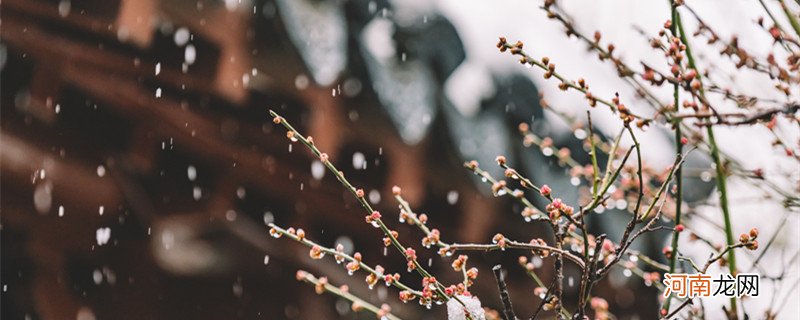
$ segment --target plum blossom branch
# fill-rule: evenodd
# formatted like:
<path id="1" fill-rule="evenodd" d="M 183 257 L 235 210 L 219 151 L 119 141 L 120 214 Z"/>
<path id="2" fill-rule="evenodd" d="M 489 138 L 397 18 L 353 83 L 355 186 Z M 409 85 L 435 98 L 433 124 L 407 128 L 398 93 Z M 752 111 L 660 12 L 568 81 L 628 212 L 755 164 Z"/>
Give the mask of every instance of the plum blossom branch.
<path id="1" fill-rule="evenodd" d="M 362 189 L 357 189 L 344 177 L 344 173 L 336 168 L 330 161 L 328 155 L 320 151 L 314 144 L 312 137 L 305 137 L 298 131 L 284 118 L 270 109 L 269 113 L 273 118 L 273 123 L 282 125 L 287 131 L 287 137 L 291 142 L 300 141 L 332 172 L 337 179 L 357 200 L 365 210 L 367 212 L 366 221 L 383 232 L 388 240 L 401 254 L 408 262 L 409 271 L 414 270 L 426 279 L 430 280 L 434 291 L 435 291 L 440 299 L 447 301 L 452 298 L 459 302 L 463 307 L 467 305 L 456 296 L 446 294 L 444 290 L 445 286 L 436 280 L 417 260 L 415 250 L 411 248 L 404 247 L 397 239 L 396 235 L 382 221 L 380 212 L 376 211 L 372 207 L 366 200 Z M 468 318 L 472 317 L 468 314 Z"/>
<path id="2" fill-rule="evenodd" d="M 391 313 L 391 309 L 387 304 L 383 304 L 380 308 L 350 293 L 346 284 L 339 287 L 330 284 L 326 277 L 317 277 L 303 270 L 298 270 L 296 274 L 297 280 L 305 282 L 314 285 L 317 294 L 321 294 L 327 292 L 347 300 L 351 302 L 351 309 L 356 312 L 364 310 L 368 311 L 374 314 L 380 319 L 397 320 L 401 320 L 400 318 Z"/>

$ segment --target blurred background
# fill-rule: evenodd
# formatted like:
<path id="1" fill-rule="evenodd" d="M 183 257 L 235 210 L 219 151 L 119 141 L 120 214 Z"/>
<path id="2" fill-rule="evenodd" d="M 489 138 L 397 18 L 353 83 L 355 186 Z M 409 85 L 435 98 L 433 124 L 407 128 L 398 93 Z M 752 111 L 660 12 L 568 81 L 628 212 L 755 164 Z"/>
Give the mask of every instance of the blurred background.
<path id="1" fill-rule="evenodd" d="M 272 108 L 313 139 L 387 217 L 398 213 L 390 188 L 399 184 L 415 210 L 426 213 L 447 240 L 486 243 L 497 230 L 512 238 L 550 237 L 543 225 L 521 223 L 520 206 L 491 195 L 490 188 L 461 167 L 464 161 L 476 159 L 495 177 L 503 174 L 492 162 L 499 153 L 526 174 L 553 187 L 565 201 L 577 203 L 580 182 L 552 154 L 559 148 L 568 148 L 579 163 L 589 158 L 581 143 L 587 132 L 541 108 L 542 95 L 553 108 L 585 122 L 585 103 L 580 95 L 565 94 L 493 47 L 499 35 L 522 40 L 534 56 L 551 56 L 564 74 L 585 78 L 599 92 L 635 95 L 612 71 L 545 17 L 535 2 L 312 0 L 4 0 L 1 6 L 0 177 L 2 257 L 2 317 L 10 319 L 360 319 L 374 316 L 353 313 L 347 303 L 332 296 L 315 294 L 312 288 L 293 279 L 297 268 L 328 277 L 333 284 L 348 284 L 352 292 L 376 304 L 388 303 L 399 317 L 415 319 L 443 319 L 445 308 L 426 309 L 398 301 L 395 289 L 379 286 L 369 291 L 361 276 L 350 276 L 332 260 L 311 261 L 306 247 L 285 239 L 268 238 L 266 223 L 304 228 L 309 238 L 331 247 L 342 242 L 347 252 L 361 251 L 366 262 L 404 270 L 403 257 L 385 253 L 380 235 L 363 223 L 363 214 L 353 199 L 306 149 L 288 142 L 283 130 L 273 125 L 267 111 Z M 563 6 L 585 33 L 599 29 L 633 60 L 661 61 L 638 31 L 655 35 L 669 15 L 668 2 L 600 1 Z M 734 181 L 732 207 L 737 233 L 757 225 L 766 234 L 781 233 L 763 265 L 758 272 L 781 275 L 796 284 L 799 219 L 781 204 Z M 719 137 L 724 150 L 753 169 L 761 168 L 782 187 L 797 191 L 797 164 L 773 155 L 766 130 L 726 129 Z M 471 256 L 483 274 L 473 290 L 487 307 L 500 308 L 490 266 L 502 262 L 509 271 L 510 289 L 518 314 L 530 315 L 538 304 L 533 283 L 516 264 L 516 254 L 488 253 Z M 598 287 L 596 294 L 607 299 L 622 319 L 652 318 L 658 307 L 658 291 L 629 273 L 615 272 Z M 723 6 L 697 2 L 708 23 L 751 42 L 754 53 L 769 54 L 770 36 L 741 27 L 760 16 L 758 3 L 739 1 Z M 710 163 L 699 151 L 686 164 L 698 174 L 686 176 L 687 199 L 699 229 L 707 222 L 709 238 L 720 236 Z M 646 161 L 658 169 L 673 163 L 672 143 L 666 131 L 657 126 L 642 134 Z M 751 304 L 756 311 L 798 296 L 797 286 L 778 287 L 762 281 L 765 297 Z M 614 209 L 592 223 L 593 233 L 619 234 L 628 218 Z M 536 135 L 553 137 L 554 147 L 548 150 L 524 147 L 516 125 L 527 121 Z M 455 282 L 460 277 L 433 251 L 417 250 L 440 280 Z M 655 233 L 639 242 L 637 249 L 660 258 L 668 233 Z M 592 114 L 599 131 L 611 136 L 619 127 L 612 114 L 598 110 Z M 744 77 L 729 81 L 746 91 L 758 92 L 769 84 Z M 416 245 L 421 233 L 392 219 L 404 242 Z M 703 57 L 708 67 L 735 69 L 712 58 Z M 542 277 L 550 279 L 549 263 L 540 262 Z M 799 306 L 790 304 L 781 312 L 796 315 Z M 567 278 L 578 282 L 578 270 L 567 269 Z M 800 129 L 790 127 L 787 134 L 796 142 Z M 564 296 L 576 295 L 577 285 L 569 284 Z M 698 248 L 694 254 L 704 260 L 710 251 Z"/>

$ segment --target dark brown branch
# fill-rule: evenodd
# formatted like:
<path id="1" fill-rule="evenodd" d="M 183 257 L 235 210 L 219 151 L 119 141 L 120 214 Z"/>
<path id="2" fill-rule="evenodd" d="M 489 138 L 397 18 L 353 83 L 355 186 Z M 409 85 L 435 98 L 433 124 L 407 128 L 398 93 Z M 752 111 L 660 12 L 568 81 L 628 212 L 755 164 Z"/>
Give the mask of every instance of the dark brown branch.
<path id="1" fill-rule="evenodd" d="M 509 294 L 506 285 L 503 272 L 501 265 L 495 265 L 492 269 L 497 283 L 500 295 L 501 300 L 504 308 L 503 313 L 506 320 L 518 320 L 514 313 L 513 308 Z"/>

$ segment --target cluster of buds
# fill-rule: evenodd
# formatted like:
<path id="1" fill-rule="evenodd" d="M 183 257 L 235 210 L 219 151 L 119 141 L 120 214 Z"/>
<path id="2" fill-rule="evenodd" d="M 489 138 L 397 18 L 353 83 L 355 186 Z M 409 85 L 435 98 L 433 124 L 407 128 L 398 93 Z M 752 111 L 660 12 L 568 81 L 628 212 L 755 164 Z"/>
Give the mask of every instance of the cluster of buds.
<path id="1" fill-rule="evenodd" d="M 383 276 L 383 279 L 386 285 L 387 286 L 393 285 L 391 284 L 400 280 L 400 274 L 396 273 L 392 275 L 388 274 L 387 274 Z"/>
<path id="2" fill-rule="evenodd" d="M 551 203 L 546 206 L 546 209 L 552 221 L 556 221 L 560 218 L 562 213 L 571 216 L 574 212 L 574 208 L 563 203 L 560 198 L 555 198 Z"/>
<path id="3" fill-rule="evenodd" d="M 690 108 L 694 110 L 694 111 L 698 111 L 699 109 L 697 102 L 688 100 L 684 100 L 682 103 L 683 108 L 688 109 Z"/>
<path id="4" fill-rule="evenodd" d="M 554 296 L 550 296 L 550 298 L 543 304 L 542 308 L 544 311 L 548 311 L 555 310 L 559 305 L 559 301 L 558 297 Z"/>
<path id="5" fill-rule="evenodd" d="M 537 209 L 530 207 L 526 207 L 522 210 L 521 214 L 525 221 L 529 222 L 541 214 Z"/>
<path id="6" fill-rule="evenodd" d="M 670 37 L 669 45 L 665 54 L 666 57 L 672 58 L 674 63 L 673 66 L 678 65 L 678 67 L 683 59 L 683 53 L 686 49 L 686 45 L 682 43 L 679 37 L 672 36 L 674 37 Z M 665 29 L 668 29 L 671 24 L 671 21 L 667 21 L 665 24 Z M 673 75 L 678 75 L 674 71 L 673 67 Z"/>
<path id="7" fill-rule="evenodd" d="M 328 285 L 328 281 L 327 277 L 319 277 L 315 286 L 315 291 L 319 296 L 319 294 L 323 294 L 326 291 L 325 286 L 327 283 Z"/>
<path id="8" fill-rule="evenodd" d="M 409 247 L 405 249 L 404 254 L 407 260 L 407 268 L 409 272 L 416 269 L 416 264 L 415 262 L 417 258 L 415 249 Z"/>
<path id="9" fill-rule="evenodd" d="M 430 233 L 424 237 L 423 237 L 421 242 L 422 242 L 423 247 L 428 248 L 439 243 L 440 241 L 440 234 L 439 230 L 434 228 L 435 229 L 431 229 Z"/>
<path id="10" fill-rule="evenodd" d="M 479 272 L 477 268 L 473 267 L 466 271 L 467 283 L 470 287 L 472 285 L 473 281 L 473 280 L 477 279 Z"/>
<path id="11" fill-rule="evenodd" d="M 336 253 L 334 257 L 338 265 L 345 261 L 344 246 L 340 243 L 335 247 Z"/>
<path id="12" fill-rule="evenodd" d="M 524 267 L 527 272 L 533 272 L 535 268 L 535 265 L 531 262 L 529 262 L 528 258 L 525 256 L 519 256 L 518 261 L 519 265 L 523 267 Z"/>
<path id="13" fill-rule="evenodd" d="M 376 315 L 379 319 L 384 319 L 390 313 L 391 309 L 391 307 L 387 304 L 383 303 L 385 304 L 382 304 Z"/>
<path id="14" fill-rule="evenodd" d="M 436 299 L 433 292 L 437 289 L 438 283 L 436 277 L 424 277 L 422 280 L 422 288 L 421 295 L 419 303 L 422 305 L 430 305 L 433 300 Z"/>
<path id="15" fill-rule="evenodd" d="M 455 285 L 451 285 L 447 287 L 444 290 L 445 295 L 449 296 L 453 296 L 454 295 L 456 290 L 456 286 Z"/>
<path id="16" fill-rule="evenodd" d="M 362 255 L 358 252 L 356 252 L 353 256 L 354 260 L 349 262 L 345 266 L 347 270 L 349 275 L 353 275 L 354 272 L 359 270 L 361 267 Z"/>
<path id="17" fill-rule="evenodd" d="M 312 259 L 317 260 L 321 259 L 324 257 L 325 253 L 319 245 L 313 245 L 309 251 L 309 255 Z"/>
<path id="18" fill-rule="evenodd" d="M 546 257 L 549 256 L 550 252 L 549 250 L 543 249 L 542 249 L 531 250 L 533 254 L 538 255 L 542 257 Z M 548 246 L 544 240 L 540 238 L 535 238 L 537 239 L 532 239 L 529 243 L 532 245 L 544 246 Z"/>
<path id="19" fill-rule="evenodd" d="M 365 217 L 365 221 L 370 224 L 377 228 L 380 226 L 379 223 L 381 216 L 380 212 L 378 211 L 373 211 L 372 213 L 366 216 Z"/>
<path id="20" fill-rule="evenodd" d="M 497 244 L 498 246 L 501 250 L 505 250 L 505 249 L 507 245 L 507 241 L 505 237 L 500 233 L 498 233 L 492 237 L 492 243 Z"/>
<path id="21" fill-rule="evenodd" d="M 391 230 L 390 233 L 392 237 L 386 236 L 387 237 L 383 237 L 383 242 L 385 247 L 389 247 L 392 243 L 392 238 L 397 239 L 399 235 L 400 234 L 396 231 L 395 230 Z"/>
<path id="22" fill-rule="evenodd" d="M 523 43 L 520 41 L 515 42 L 517 43 L 512 44 L 508 44 L 507 39 L 504 37 L 499 37 L 499 41 L 496 45 L 500 52 L 504 52 L 508 50 L 513 54 L 520 54 L 523 48 Z"/>
<path id="23" fill-rule="evenodd" d="M 412 215 L 413 214 L 409 213 L 403 209 L 400 210 L 399 218 L 399 222 L 402 223 L 407 223 L 410 225 L 414 223 L 412 219 Z"/>
<path id="24" fill-rule="evenodd" d="M 493 184 L 491 188 L 494 195 L 499 195 L 501 191 L 506 189 L 507 185 L 506 181 L 502 180 L 501 180 L 494 183 Z"/>
<path id="25" fill-rule="evenodd" d="M 661 279 L 661 275 L 657 272 L 646 272 L 642 274 L 642 279 L 643 279 L 646 286 L 651 286 L 655 283 L 659 283 Z"/>
<path id="26" fill-rule="evenodd" d="M 382 276 L 383 278 L 384 268 L 379 265 L 375 267 L 375 273 L 371 273 L 367 276 L 365 280 L 368 285 L 368 286 L 371 290 L 377 282 Z"/>
<path id="27" fill-rule="evenodd" d="M 547 79 L 551 78 L 554 74 L 556 69 L 555 70 L 556 67 L 554 63 L 550 63 L 550 61 L 548 57 L 543 57 L 542 60 L 542 64 L 547 66 L 546 67 L 546 71 L 543 75 L 544 78 Z"/>
<path id="28" fill-rule="evenodd" d="M 407 290 L 404 290 L 399 292 L 399 299 L 404 303 L 406 303 L 410 301 L 412 301 L 417 297 L 412 292 Z"/>
<path id="29" fill-rule="evenodd" d="M 757 229 L 758 228 L 753 228 L 748 232 L 750 233 L 742 233 L 739 238 L 740 243 L 745 244 L 745 247 L 750 250 L 754 250 L 758 249 L 758 241 L 755 239 L 757 238 L 759 233 Z"/>
<path id="30" fill-rule="evenodd" d="M 445 295 L 450 296 L 462 295 L 463 296 L 471 296 L 471 294 L 467 289 L 467 287 L 462 283 L 460 283 L 456 285 L 452 285 L 444 289 Z"/>
<path id="31" fill-rule="evenodd" d="M 436 288 L 437 284 L 438 283 L 436 278 L 432 276 L 430 277 L 423 277 L 422 281 L 422 285 L 423 289 L 425 288 L 434 289 Z"/>
<path id="32" fill-rule="evenodd" d="M 466 264 L 467 259 L 468 261 L 468 256 L 464 255 L 459 255 L 458 258 L 453 261 L 452 265 L 451 265 L 454 270 L 454 271 L 458 272 L 462 271 Z"/>
<path id="33" fill-rule="evenodd" d="M 612 98 L 612 103 L 614 104 L 615 108 L 619 113 L 619 118 L 625 122 L 625 123 L 629 123 L 633 121 L 634 120 L 634 116 L 630 113 L 630 111 L 625 105 L 620 102 L 619 94 L 617 93 L 616 93 L 614 98 Z"/>
<path id="34" fill-rule="evenodd" d="M 455 250 L 449 247 L 450 246 L 446 246 L 444 247 L 443 247 L 438 250 L 438 254 L 443 257 L 448 257 L 453 255 L 455 251 Z"/>

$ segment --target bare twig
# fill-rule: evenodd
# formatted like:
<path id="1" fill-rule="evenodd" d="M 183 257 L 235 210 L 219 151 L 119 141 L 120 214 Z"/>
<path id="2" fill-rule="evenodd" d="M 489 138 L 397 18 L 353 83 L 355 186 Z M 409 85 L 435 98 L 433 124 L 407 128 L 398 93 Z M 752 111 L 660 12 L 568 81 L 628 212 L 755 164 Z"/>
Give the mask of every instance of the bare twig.
<path id="1" fill-rule="evenodd" d="M 495 265 L 492 269 L 496 280 L 504 310 L 503 311 L 504 316 L 506 320 L 516 320 L 519 319 L 515 316 L 511 300 L 507 289 L 503 271 L 501 265 Z"/>

